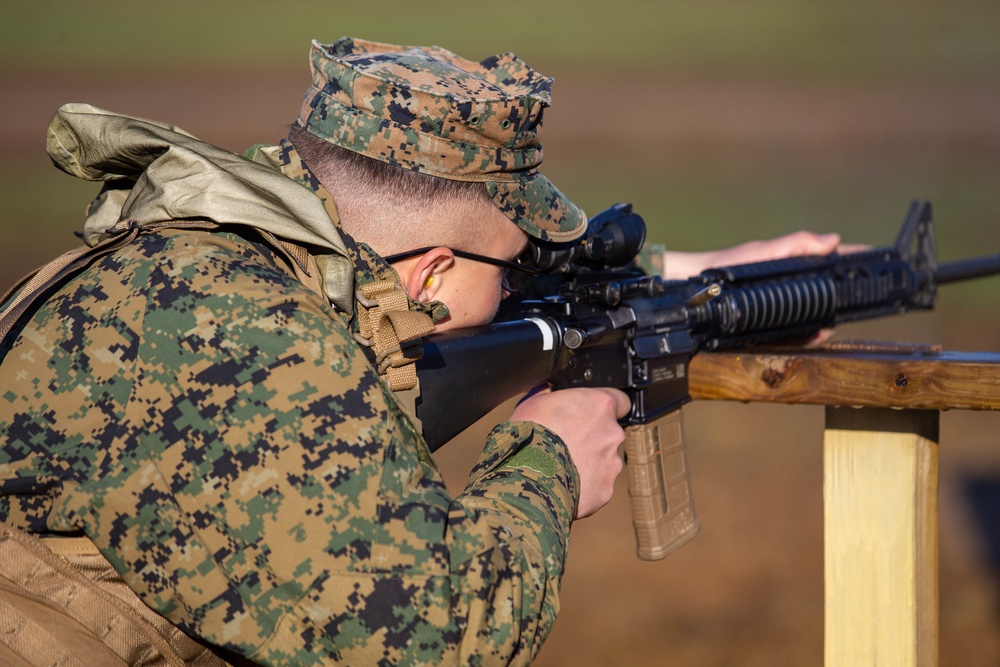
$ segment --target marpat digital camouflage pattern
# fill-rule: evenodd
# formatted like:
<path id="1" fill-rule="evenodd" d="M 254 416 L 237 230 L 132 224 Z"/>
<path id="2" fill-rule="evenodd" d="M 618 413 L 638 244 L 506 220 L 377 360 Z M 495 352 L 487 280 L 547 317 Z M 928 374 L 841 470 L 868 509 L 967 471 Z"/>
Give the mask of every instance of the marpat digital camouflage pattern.
<path id="1" fill-rule="evenodd" d="M 451 499 L 424 442 L 378 375 L 340 312 L 297 281 L 286 262 L 248 226 L 235 226 L 213 233 L 174 229 L 140 236 L 132 245 L 100 259 L 61 287 L 14 334 L 0 369 L 0 519 L 33 533 L 86 533 L 146 604 L 190 634 L 269 665 L 368 664 L 526 664 L 537 654 L 558 610 L 558 591 L 580 482 L 562 441 L 531 422 L 507 422 L 494 429 L 462 495 Z M 308 171 L 287 144 L 279 151 L 285 173 L 308 187 Z M 388 268 L 366 250 L 357 254 L 359 283 Z"/>
<path id="2" fill-rule="evenodd" d="M 347 38 L 328 45 L 313 42 L 311 57 L 313 82 L 302 104 L 298 124 L 320 138 L 344 148 L 402 168 L 454 180 L 484 182 L 496 206 L 531 236 L 550 241 L 569 241 L 585 233 L 587 216 L 537 170 L 543 159 L 538 137 L 544 108 L 551 104 L 551 79 L 540 74 L 510 52 L 476 62 L 468 61 L 441 47 L 406 47 Z"/>

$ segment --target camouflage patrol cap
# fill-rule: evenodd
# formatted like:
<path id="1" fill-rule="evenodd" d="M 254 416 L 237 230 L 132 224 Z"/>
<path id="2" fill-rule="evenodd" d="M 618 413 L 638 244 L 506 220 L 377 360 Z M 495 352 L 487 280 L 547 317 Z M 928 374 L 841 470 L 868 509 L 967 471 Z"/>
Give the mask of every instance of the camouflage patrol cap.
<path id="1" fill-rule="evenodd" d="M 306 94 L 297 123 L 313 135 L 343 148 L 406 169 L 453 180 L 483 182 L 495 205 L 529 235 L 543 240 L 568 241 L 579 237 L 587 227 L 586 215 L 537 170 L 543 159 L 538 137 L 544 108 L 551 104 L 551 78 L 544 77 L 510 52 L 472 63 L 441 47 L 411 47 L 390 45 L 344 37 L 331 45 L 312 42 L 311 59 L 313 82 Z"/>

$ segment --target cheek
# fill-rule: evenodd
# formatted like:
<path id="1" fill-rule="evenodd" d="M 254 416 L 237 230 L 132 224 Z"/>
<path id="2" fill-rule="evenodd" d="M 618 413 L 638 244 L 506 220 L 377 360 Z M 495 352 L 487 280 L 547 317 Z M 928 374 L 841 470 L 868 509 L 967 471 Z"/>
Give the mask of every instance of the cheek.
<path id="1" fill-rule="evenodd" d="M 437 295 L 449 308 L 451 316 L 445 328 L 449 329 L 462 328 L 489 324 L 495 316 L 504 293 L 501 286 L 501 276 L 498 268 L 495 273 L 491 271 L 485 272 L 481 271 L 473 274 L 459 286 L 452 282 L 450 291 Z M 446 329 L 439 326 L 439 330 Z"/>
<path id="2" fill-rule="evenodd" d="M 491 287 L 482 290 L 476 299 L 475 312 L 469 312 L 470 319 L 474 319 L 476 323 L 472 326 L 487 324 L 492 321 L 498 311 L 500 302 L 503 296 L 503 292 L 498 279 Z"/>
<path id="3" fill-rule="evenodd" d="M 490 323 L 496 314 L 503 293 L 498 273 L 495 280 L 485 280 L 479 273 L 460 287 L 451 285 L 447 291 L 435 296 L 449 307 L 450 317 L 438 325 L 437 330 L 443 331 L 482 325 Z"/>

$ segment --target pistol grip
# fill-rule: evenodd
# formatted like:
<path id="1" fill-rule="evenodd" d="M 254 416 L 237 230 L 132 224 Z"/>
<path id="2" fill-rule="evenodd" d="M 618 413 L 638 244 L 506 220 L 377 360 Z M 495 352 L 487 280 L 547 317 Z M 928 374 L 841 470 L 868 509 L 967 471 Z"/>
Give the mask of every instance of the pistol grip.
<path id="1" fill-rule="evenodd" d="M 637 541 L 637 556 L 644 560 L 661 560 L 694 537 L 700 526 L 695 514 L 684 442 L 682 412 L 677 410 L 647 424 L 630 426 L 625 429 L 625 458 L 633 520 Z"/>

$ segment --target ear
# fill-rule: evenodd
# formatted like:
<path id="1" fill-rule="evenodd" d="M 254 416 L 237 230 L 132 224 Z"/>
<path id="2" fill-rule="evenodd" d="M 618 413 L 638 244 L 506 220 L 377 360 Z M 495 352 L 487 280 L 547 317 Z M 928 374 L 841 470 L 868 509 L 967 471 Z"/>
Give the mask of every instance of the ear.
<path id="1" fill-rule="evenodd" d="M 443 274 L 454 266 L 454 255 L 450 249 L 445 247 L 436 247 L 421 255 L 416 261 L 405 280 L 407 294 L 413 299 L 422 303 L 426 303 L 433 300 L 441 287 Z"/>

